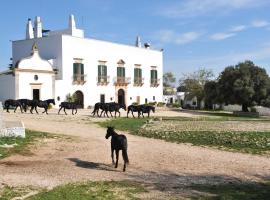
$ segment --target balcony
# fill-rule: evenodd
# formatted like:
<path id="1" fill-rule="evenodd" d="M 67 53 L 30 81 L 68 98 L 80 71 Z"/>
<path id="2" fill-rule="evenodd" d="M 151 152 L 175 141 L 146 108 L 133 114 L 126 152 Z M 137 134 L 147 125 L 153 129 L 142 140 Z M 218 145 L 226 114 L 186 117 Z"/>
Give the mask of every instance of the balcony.
<path id="1" fill-rule="evenodd" d="M 108 85 L 109 84 L 110 76 L 98 76 L 97 79 L 97 85 Z"/>
<path id="2" fill-rule="evenodd" d="M 151 79 L 150 82 L 150 87 L 158 87 L 160 83 L 160 79 Z"/>
<path id="3" fill-rule="evenodd" d="M 138 86 L 139 87 L 143 85 L 144 83 L 144 78 L 141 78 L 137 77 L 135 78 L 134 79 L 134 86 Z"/>
<path id="4" fill-rule="evenodd" d="M 129 83 L 130 85 L 131 79 L 130 77 L 114 77 L 114 81 L 113 79 L 114 83 L 114 85 L 121 86 L 127 86 Z"/>
<path id="5" fill-rule="evenodd" d="M 74 74 L 73 77 L 73 84 L 77 85 L 81 85 L 85 84 L 86 80 L 86 77 L 88 77 L 84 74 Z"/>

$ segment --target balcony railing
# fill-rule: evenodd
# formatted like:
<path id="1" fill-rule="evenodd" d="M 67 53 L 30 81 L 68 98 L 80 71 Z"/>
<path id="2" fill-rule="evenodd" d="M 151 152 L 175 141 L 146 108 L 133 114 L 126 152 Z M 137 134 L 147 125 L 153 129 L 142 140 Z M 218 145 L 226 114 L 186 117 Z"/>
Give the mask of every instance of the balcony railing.
<path id="1" fill-rule="evenodd" d="M 88 77 L 84 74 L 74 74 L 73 77 L 73 84 L 79 84 L 83 85 L 86 81 L 86 77 Z"/>
<path id="2" fill-rule="evenodd" d="M 107 85 L 109 83 L 110 77 L 111 76 L 98 76 L 97 79 L 97 84 L 100 85 Z"/>
<path id="3" fill-rule="evenodd" d="M 131 80 L 131 78 L 129 77 L 114 77 L 114 81 L 113 79 L 115 85 L 126 85 L 130 84 Z"/>
<path id="4" fill-rule="evenodd" d="M 136 77 L 134 79 L 134 86 L 142 86 L 144 83 L 144 78 Z"/>
<path id="5" fill-rule="evenodd" d="M 153 87 L 158 87 L 160 83 L 160 79 L 151 79 L 150 82 L 150 86 Z"/>

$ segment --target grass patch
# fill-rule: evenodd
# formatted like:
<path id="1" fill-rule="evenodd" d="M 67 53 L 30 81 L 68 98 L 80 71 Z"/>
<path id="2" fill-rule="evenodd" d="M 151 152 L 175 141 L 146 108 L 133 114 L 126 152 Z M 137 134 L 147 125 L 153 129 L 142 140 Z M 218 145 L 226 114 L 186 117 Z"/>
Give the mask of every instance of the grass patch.
<path id="1" fill-rule="evenodd" d="M 241 152 L 256 154 L 262 154 L 270 152 L 270 132 L 222 132 L 200 131 L 184 131 L 180 132 L 174 131 L 149 131 L 141 130 L 135 133 L 141 136 L 165 140 L 170 142 L 185 143 L 190 143 L 194 145 L 201 146 L 205 146 L 216 147 L 227 150 L 235 150 Z"/>
<path id="2" fill-rule="evenodd" d="M 204 194 L 199 195 L 199 198 L 196 194 L 196 196 L 192 196 L 191 199 L 210 200 L 219 200 L 223 199 L 230 200 L 237 200 L 256 199 L 265 200 L 269 199 L 270 195 L 270 184 L 269 182 L 267 183 L 257 183 L 237 184 L 231 183 L 216 185 L 193 185 L 193 186 L 188 187 L 194 191 L 202 193 Z"/>
<path id="3" fill-rule="evenodd" d="M 115 182 L 89 182 L 83 183 L 69 184 L 57 187 L 49 191 L 44 191 L 38 194 L 31 197 L 27 198 L 27 200 L 50 200 L 54 199 L 61 200 L 77 200 L 75 199 L 81 200 L 100 199 L 121 200 L 119 199 L 128 200 L 138 199 L 136 196 L 136 194 L 142 193 L 147 191 L 143 187 L 136 183 L 126 182 L 127 181 L 119 182 Z"/>
<path id="4" fill-rule="evenodd" d="M 108 120 L 104 122 L 98 122 L 98 124 L 104 127 L 108 126 L 112 126 L 119 130 L 128 131 L 132 134 L 141 136 L 146 137 L 160 139 L 171 142 L 182 143 L 190 143 L 194 145 L 201 146 L 208 146 L 222 149 L 247 153 L 258 154 L 265 154 L 270 152 L 270 132 L 251 132 L 223 131 L 194 131 L 186 130 L 188 131 L 166 130 L 155 130 L 151 129 L 147 130 L 141 127 L 146 124 L 148 119 L 138 119 L 116 118 L 118 119 Z M 192 121 L 187 118 L 183 118 L 183 120 Z"/>
<path id="5" fill-rule="evenodd" d="M 31 189 L 27 188 L 19 188 L 9 187 L 8 186 L 4 187 L 1 191 L 0 189 L 0 200 L 8 200 L 12 199 L 16 197 L 21 197 L 29 193 L 30 191 L 31 193 Z"/>
<path id="6" fill-rule="evenodd" d="M 108 120 L 100 122 L 95 122 L 98 124 L 103 127 L 106 127 L 111 126 L 115 128 L 116 129 L 123 131 L 136 131 L 140 129 L 147 121 L 147 119 L 145 118 L 115 118 L 117 119 Z"/>
<path id="7" fill-rule="evenodd" d="M 54 137 L 52 134 L 41 132 L 26 130 L 26 136 L 25 138 L 15 137 L 4 137 L 0 138 L 0 145 L 5 145 L 3 144 L 11 145 L 15 145 L 11 148 L 6 148 L 0 147 L 0 159 L 11 155 L 12 154 L 23 154 L 23 155 L 31 153 L 27 147 L 31 144 L 33 144 L 36 139 L 41 138 L 49 138 Z"/>

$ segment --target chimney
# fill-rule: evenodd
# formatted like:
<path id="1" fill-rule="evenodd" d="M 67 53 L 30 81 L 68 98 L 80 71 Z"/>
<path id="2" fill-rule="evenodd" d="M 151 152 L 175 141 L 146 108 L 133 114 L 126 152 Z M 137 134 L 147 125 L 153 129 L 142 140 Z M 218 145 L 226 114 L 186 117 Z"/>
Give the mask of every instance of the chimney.
<path id="1" fill-rule="evenodd" d="M 76 29 L 76 25 L 74 17 L 75 16 L 71 14 L 69 17 L 69 29 Z"/>
<path id="2" fill-rule="evenodd" d="M 141 47 L 141 43 L 140 36 L 137 36 L 136 41 L 136 45 L 135 43 L 136 47 L 142 48 Z"/>
<path id="3" fill-rule="evenodd" d="M 26 28 L 26 39 L 30 39 L 34 38 L 34 35 L 32 23 L 30 18 L 28 18 L 28 20 Z"/>
<path id="4" fill-rule="evenodd" d="M 38 15 L 35 19 L 35 22 L 34 35 L 35 38 L 41 38 L 42 36 L 42 25 L 41 20 L 39 16 Z"/>

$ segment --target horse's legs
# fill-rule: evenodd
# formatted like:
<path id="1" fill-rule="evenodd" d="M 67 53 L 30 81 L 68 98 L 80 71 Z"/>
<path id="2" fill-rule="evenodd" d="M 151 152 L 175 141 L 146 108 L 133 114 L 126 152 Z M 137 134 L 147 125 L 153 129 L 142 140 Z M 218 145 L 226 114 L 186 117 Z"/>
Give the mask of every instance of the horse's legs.
<path id="1" fill-rule="evenodd" d="M 7 111 L 9 114 L 9 106 L 10 105 L 6 106 Z"/>
<path id="2" fill-rule="evenodd" d="M 148 119 L 150 116 L 150 110 L 148 113 Z"/>
<path id="3" fill-rule="evenodd" d="M 75 108 L 75 114 L 77 114 L 77 108 Z"/>
<path id="4" fill-rule="evenodd" d="M 17 105 L 14 110 L 14 112 L 15 114 L 18 107 Z"/>
<path id="5" fill-rule="evenodd" d="M 134 119 L 135 117 L 133 111 L 131 109 L 131 112 Z"/>
<path id="6" fill-rule="evenodd" d="M 59 114 L 63 107 L 61 107 L 58 112 L 58 116 Z"/>
<path id="7" fill-rule="evenodd" d="M 115 164 L 114 157 L 114 150 L 111 146 L 111 152 L 112 164 Z"/>
<path id="8" fill-rule="evenodd" d="M 118 166 L 119 152 L 119 150 L 116 150 L 116 161 L 115 168 L 119 167 Z"/>
<path id="9" fill-rule="evenodd" d="M 67 115 L 66 111 L 65 110 L 65 106 L 64 109 L 65 115 Z"/>
<path id="10" fill-rule="evenodd" d="M 35 106 L 35 110 L 37 114 L 39 114 L 37 110 L 37 106 Z"/>
<path id="11" fill-rule="evenodd" d="M 23 113 L 23 109 L 21 105 L 20 107 L 21 113 Z"/>
<path id="12" fill-rule="evenodd" d="M 144 119 L 143 111 L 142 114 L 142 115 Z"/>
<path id="13" fill-rule="evenodd" d="M 74 115 L 74 109 L 72 107 L 72 115 Z"/>
<path id="14" fill-rule="evenodd" d="M 128 119 L 129 110 L 127 112 L 127 117 Z"/>

